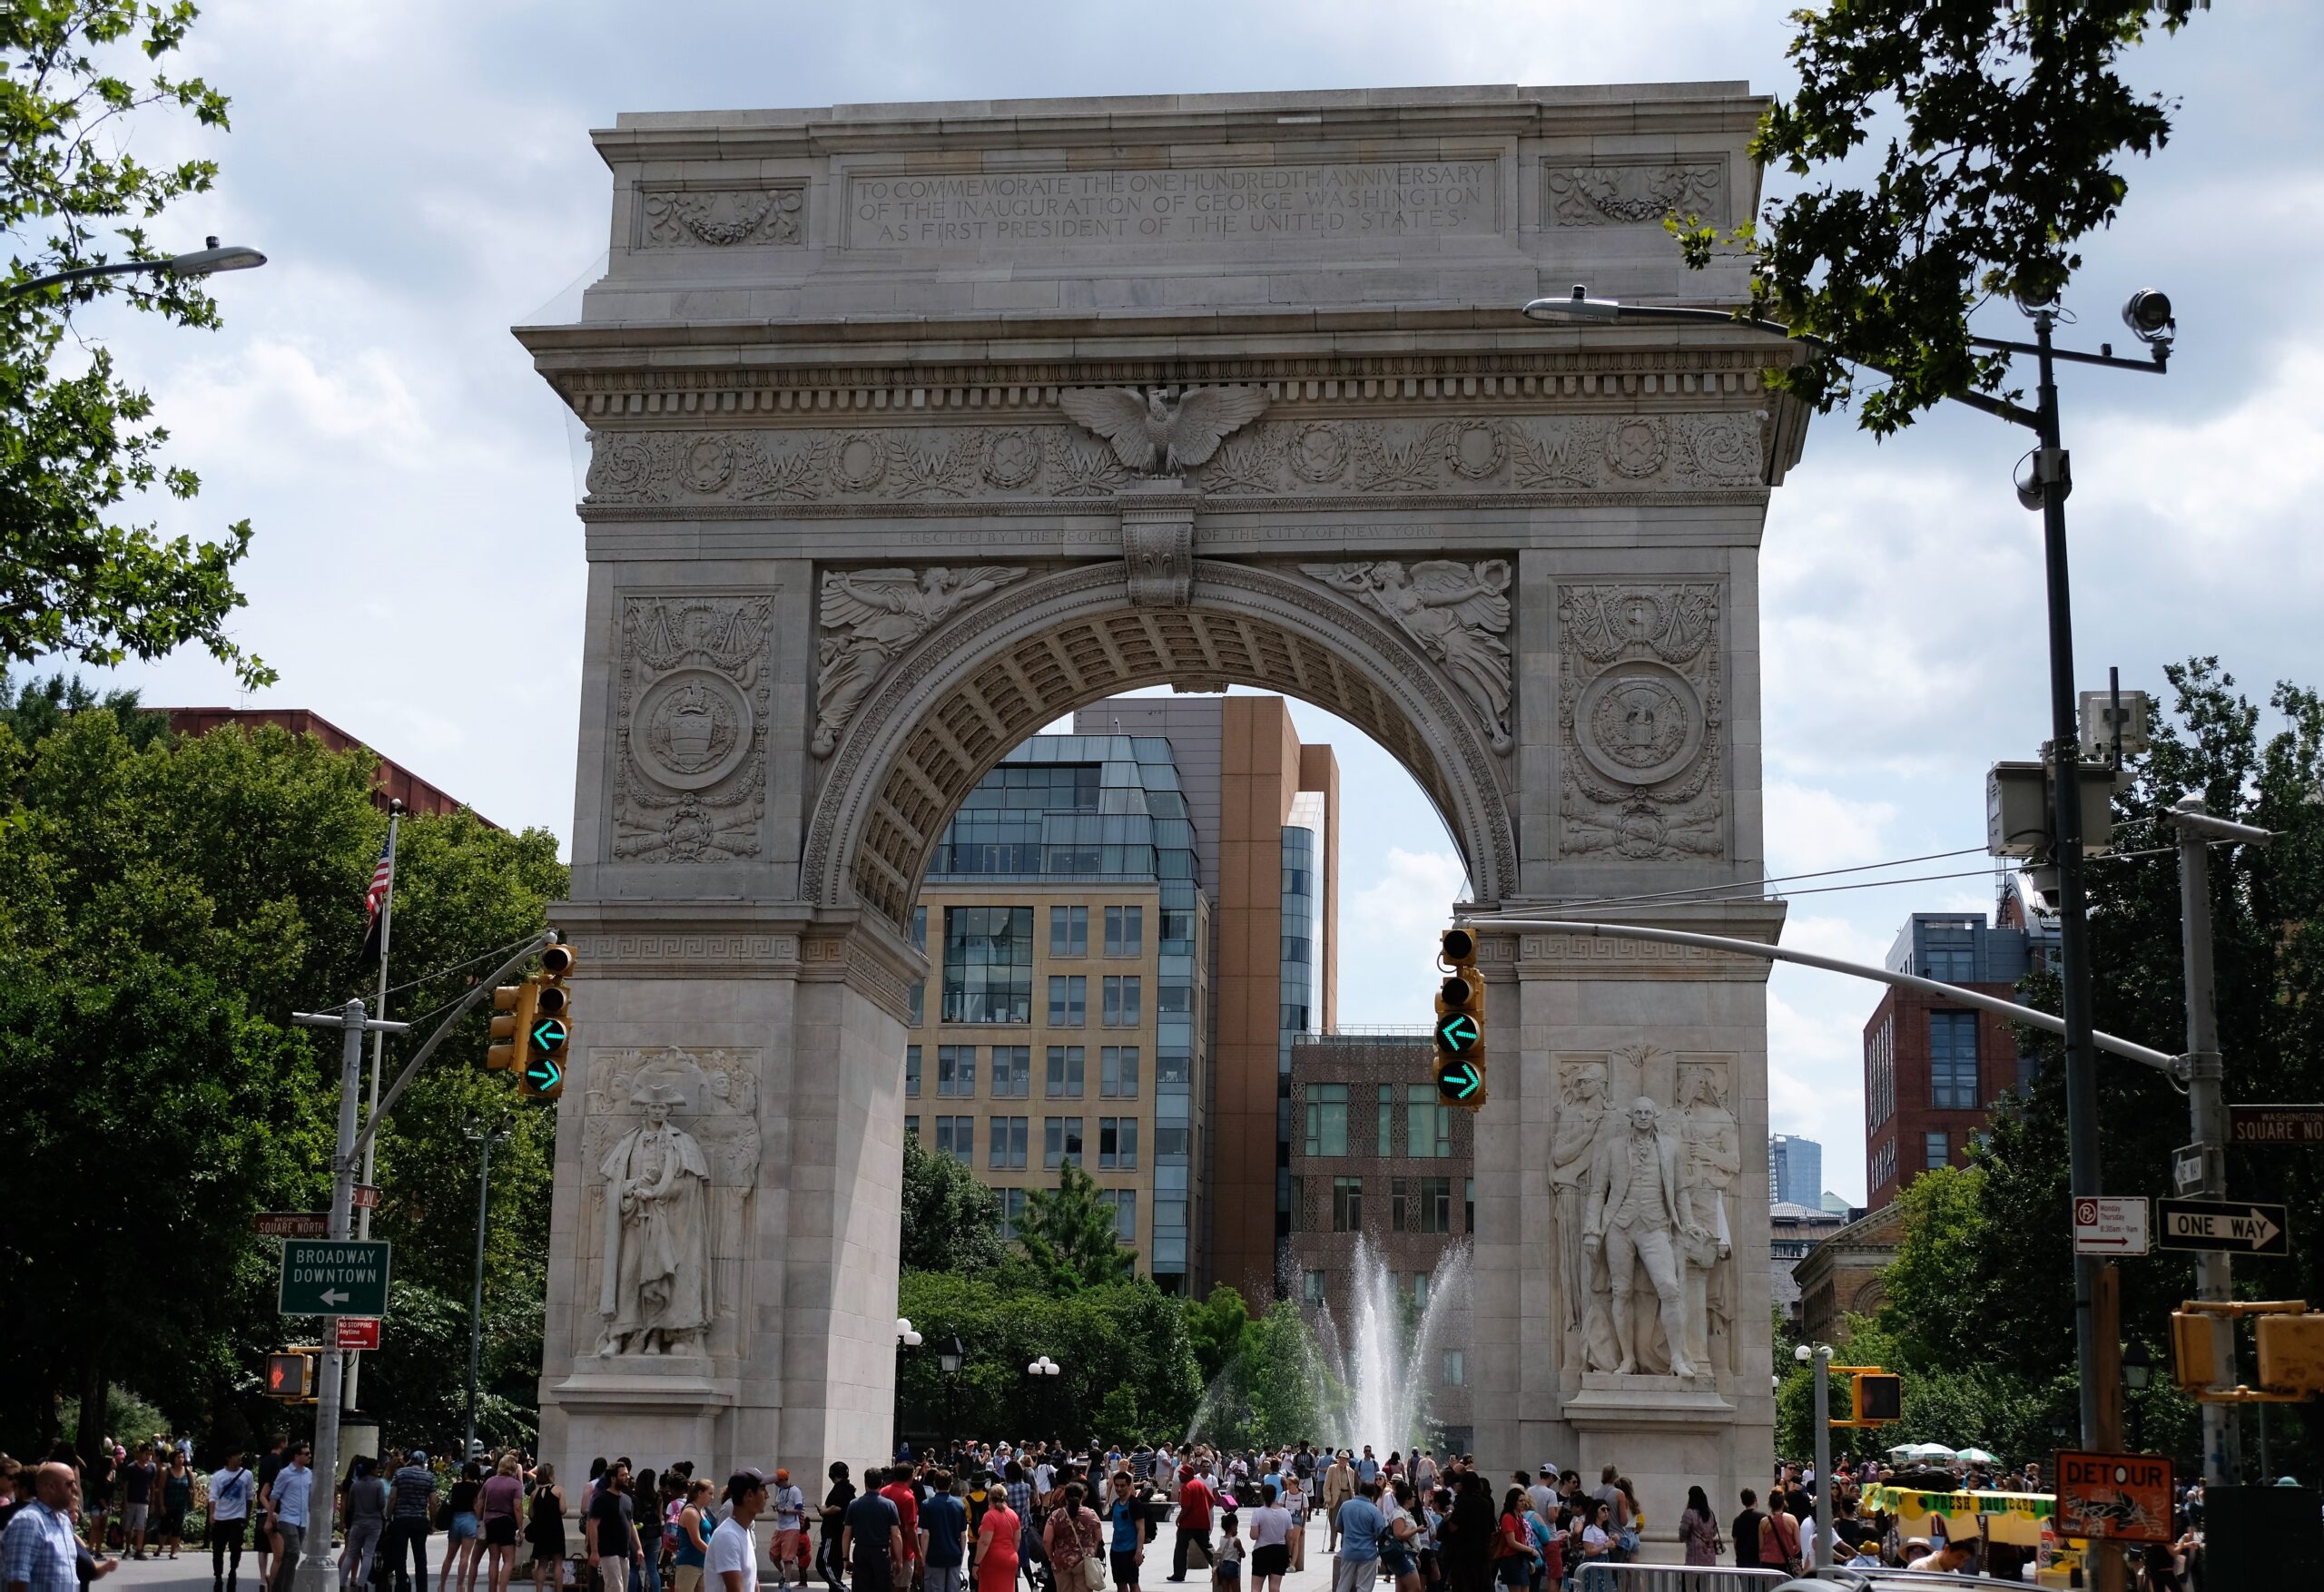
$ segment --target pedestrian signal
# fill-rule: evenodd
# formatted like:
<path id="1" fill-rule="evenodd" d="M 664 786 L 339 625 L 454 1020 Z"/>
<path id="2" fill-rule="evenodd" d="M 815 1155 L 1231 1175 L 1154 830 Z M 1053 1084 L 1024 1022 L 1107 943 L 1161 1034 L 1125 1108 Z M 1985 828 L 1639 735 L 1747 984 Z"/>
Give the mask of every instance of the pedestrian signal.
<path id="1" fill-rule="evenodd" d="M 1463 929 L 1444 930 L 1440 940 L 1440 964 L 1447 972 L 1435 999 L 1433 1076 L 1440 1099 L 1474 1111 L 1485 1105 L 1484 1035 L 1484 985 L 1475 966 L 1476 942 L 1473 934 Z"/>
<path id="2" fill-rule="evenodd" d="M 495 1014 L 490 1022 L 490 1044 L 486 1056 L 488 1069 L 523 1071 L 528 1033 L 534 1024 L 539 990 L 537 979 L 529 977 L 517 985 L 497 987 L 492 997 Z"/>
<path id="3" fill-rule="evenodd" d="M 564 982 L 578 961 L 571 946 L 556 944 L 547 947 L 542 955 L 543 972 L 528 982 L 534 986 L 534 998 L 524 1045 L 524 1063 L 520 1074 L 520 1094 L 527 1099 L 556 1100 L 561 1094 L 565 1077 L 566 1056 L 571 1035 L 572 994 Z"/>
<path id="4" fill-rule="evenodd" d="M 1858 1372 L 1854 1378 L 1855 1425 L 1872 1426 L 1891 1423 L 1901 1420 L 1901 1378 L 1894 1373 L 1876 1372 Z"/>
<path id="5" fill-rule="evenodd" d="M 266 1396 L 291 1402 L 306 1401 L 315 1398 L 316 1381 L 313 1361 L 306 1353 L 279 1352 L 268 1355 L 265 1374 Z"/>

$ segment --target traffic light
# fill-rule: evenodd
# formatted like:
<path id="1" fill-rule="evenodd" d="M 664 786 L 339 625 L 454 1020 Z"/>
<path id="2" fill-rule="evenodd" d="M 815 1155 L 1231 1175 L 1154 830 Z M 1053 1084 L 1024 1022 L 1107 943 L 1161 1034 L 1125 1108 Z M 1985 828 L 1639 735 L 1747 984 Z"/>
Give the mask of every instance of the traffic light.
<path id="1" fill-rule="evenodd" d="M 497 987 L 492 997 L 495 1014 L 490 1022 L 490 1044 L 486 1056 L 488 1069 L 524 1071 L 528 1034 L 534 1024 L 539 985 L 537 979 L 528 977 L 517 985 Z"/>
<path id="2" fill-rule="evenodd" d="M 317 1381 L 312 1359 L 306 1353 L 295 1351 L 271 1353 L 267 1358 L 264 1391 L 268 1397 L 293 1403 L 312 1400 L 316 1395 Z"/>
<path id="3" fill-rule="evenodd" d="M 1475 966 L 1476 940 L 1471 930 L 1457 928 L 1443 931 L 1440 943 L 1440 965 L 1446 972 L 1435 999 L 1433 1076 L 1438 1094 L 1442 1100 L 1473 1111 L 1482 1108 L 1487 1096 L 1484 1061 L 1484 984 Z"/>
<path id="4" fill-rule="evenodd" d="M 578 961 L 571 946 L 557 944 L 547 947 L 542 954 L 543 972 L 528 981 L 535 991 L 523 1047 L 524 1063 L 520 1075 L 520 1094 L 527 1099 L 556 1100 L 561 1094 L 571 1027 L 571 993 L 564 982 Z"/>
<path id="5" fill-rule="evenodd" d="M 1875 1426 L 1901 1420 L 1901 1378 L 1896 1374 L 1876 1371 L 1856 1373 L 1853 1380 L 1854 1390 L 1855 1424 L 1858 1426 Z"/>

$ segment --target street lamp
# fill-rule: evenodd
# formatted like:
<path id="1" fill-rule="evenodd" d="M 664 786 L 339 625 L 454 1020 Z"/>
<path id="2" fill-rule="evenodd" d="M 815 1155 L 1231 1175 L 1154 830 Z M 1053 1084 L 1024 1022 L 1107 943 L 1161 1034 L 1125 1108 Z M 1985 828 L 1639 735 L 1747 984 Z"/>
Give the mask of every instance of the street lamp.
<path id="1" fill-rule="evenodd" d="M 1054 1379 L 1061 1373 L 1061 1366 L 1044 1354 L 1026 1365 L 1026 1373 L 1036 1380 L 1043 1389 L 1040 1406 L 1045 1419 L 1049 1415 L 1050 1398 L 1047 1391 L 1049 1385 L 1048 1379 Z"/>
<path id="2" fill-rule="evenodd" d="M 2142 1392 L 2150 1384 L 2152 1362 L 2152 1353 L 2144 1341 L 2133 1339 L 2122 1354 L 2122 1377 L 2126 1389 L 2132 1394 Z M 2130 1426 L 2130 1446 L 2132 1452 L 2142 1451 L 2142 1406 L 2137 1400 L 2126 1400 Z"/>
<path id="3" fill-rule="evenodd" d="M 1831 1501 L 1835 1492 L 1830 1475 L 1830 1410 L 1828 1369 L 1835 1351 L 1828 1345 L 1802 1343 L 1794 1349 L 1795 1362 L 1813 1368 L 1813 1449 L 1817 1479 L 1812 1567 L 1818 1571 L 1831 1564 L 1834 1520 Z"/>
<path id="4" fill-rule="evenodd" d="M 2146 360 L 2116 358 L 2108 343 L 2096 354 L 2056 349 L 2051 339 L 2060 314 L 2056 305 L 2020 305 L 2035 325 L 2034 343 L 1971 337 L 1971 346 L 1997 352 L 2034 354 L 2038 361 L 2037 404 L 2033 408 L 1976 391 L 1950 394 L 1951 399 L 2035 432 L 2031 478 L 2018 487 L 2022 502 L 2043 510 L 2052 730 L 2052 826 L 2057 878 L 2071 1195 L 2083 1199 L 2101 1193 L 2086 893 L 2083 870 L 2079 736 L 2063 503 L 2072 486 L 2068 452 L 2062 447 L 2053 362 L 2062 360 L 2155 374 L 2164 373 L 2173 343 L 2174 310 L 2166 294 L 2142 289 L 2123 307 L 2124 324 L 2149 348 Z M 1802 342 L 1829 353 L 1831 343 L 1777 322 L 1705 308 L 1633 304 L 1592 297 L 1578 283 L 1567 298 L 1537 298 L 1521 308 L 1536 322 L 1631 321 L 1718 324 Z M 2112 1386 L 2093 1327 L 2098 1258 L 2076 1254 L 2074 1285 L 2081 1437 L 2086 1447 L 2099 1447 L 2102 1399 Z"/>
<path id="5" fill-rule="evenodd" d="M 268 263 L 265 254 L 249 246 L 221 245 L 217 237 L 209 236 L 203 249 L 164 259 L 123 261 L 74 268 L 34 278 L 7 287 L 0 296 L 11 300 L 45 288 L 106 276 L 151 272 L 186 278 L 254 268 Z"/>
<path id="6" fill-rule="evenodd" d="M 954 1332 L 938 1350 L 937 1357 L 939 1367 L 943 1376 L 946 1401 L 945 1441 L 948 1449 L 954 1440 L 955 1417 L 954 1400 L 956 1377 L 965 1362 L 965 1349 L 958 1334 Z"/>
<path id="7" fill-rule="evenodd" d="M 923 1336 L 912 1328 L 912 1323 L 906 1318 L 899 1317 L 894 1323 L 898 1347 L 906 1349 L 920 1347 L 923 1341 Z"/>

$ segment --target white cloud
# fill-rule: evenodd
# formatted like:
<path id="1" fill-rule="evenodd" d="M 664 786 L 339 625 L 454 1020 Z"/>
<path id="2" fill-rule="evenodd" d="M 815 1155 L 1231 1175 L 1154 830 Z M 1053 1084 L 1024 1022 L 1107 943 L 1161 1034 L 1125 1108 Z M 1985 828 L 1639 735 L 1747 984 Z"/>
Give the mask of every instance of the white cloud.
<path id="1" fill-rule="evenodd" d="M 1853 801 L 1827 790 L 1805 786 L 1784 779 L 1766 783 L 1767 847 L 1771 873 L 1779 876 L 1853 866 L 1883 860 L 1887 855 L 1883 831 L 1896 813 L 1891 802 Z"/>
<path id="2" fill-rule="evenodd" d="M 1393 845 L 1378 857 L 1352 854 L 1344 843 L 1341 860 L 1344 900 L 1340 913 L 1339 1014 L 1344 1025 L 1387 1023 L 1424 1027 L 1432 1019 L 1436 982 L 1434 943 L 1437 933 L 1451 922 L 1451 906 L 1465 895 L 1465 872 L 1457 856 L 1449 850 L 1414 851 Z"/>

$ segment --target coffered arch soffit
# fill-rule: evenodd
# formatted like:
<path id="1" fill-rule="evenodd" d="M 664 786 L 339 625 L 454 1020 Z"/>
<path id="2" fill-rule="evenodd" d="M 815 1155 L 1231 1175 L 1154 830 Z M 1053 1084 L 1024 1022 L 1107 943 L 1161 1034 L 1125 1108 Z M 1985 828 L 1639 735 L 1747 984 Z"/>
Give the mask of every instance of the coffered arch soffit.
<path id="1" fill-rule="evenodd" d="M 970 789 L 1012 748 L 1074 709 L 1126 692 L 1160 684 L 1248 685 L 1307 701 L 1359 726 L 1406 767 L 1433 802 L 1461 851 L 1476 899 L 1492 902 L 1515 889 L 1518 853 L 1508 797 L 1509 760 L 1495 754 L 1432 665 L 1404 639 L 1335 593 L 1265 568 L 1197 559 L 1187 607 L 1132 606 L 1119 566 L 1082 567 L 1032 578 L 938 626 L 891 670 L 835 747 L 810 821 L 803 882 L 824 904 L 864 903 L 901 927 L 907 924 L 931 850 Z"/>

